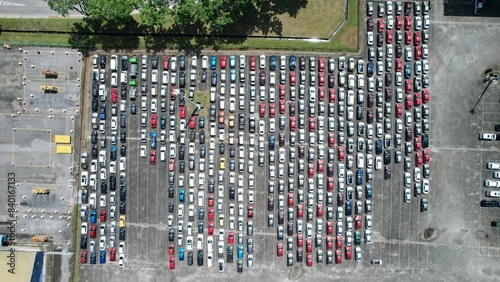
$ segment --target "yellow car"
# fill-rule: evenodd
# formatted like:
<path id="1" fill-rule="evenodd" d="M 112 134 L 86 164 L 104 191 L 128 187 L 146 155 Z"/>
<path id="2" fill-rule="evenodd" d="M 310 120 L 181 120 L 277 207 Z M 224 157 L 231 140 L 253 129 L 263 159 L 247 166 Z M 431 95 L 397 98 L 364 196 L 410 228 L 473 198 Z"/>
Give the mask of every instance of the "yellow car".
<path id="1" fill-rule="evenodd" d="M 223 158 L 220 158 L 220 170 L 225 170 L 225 158 L 221 157 Z"/>
<path id="2" fill-rule="evenodd" d="M 120 215 L 119 222 L 119 226 L 121 227 L 125 227 L 126 224 L 125 215 Z"/>

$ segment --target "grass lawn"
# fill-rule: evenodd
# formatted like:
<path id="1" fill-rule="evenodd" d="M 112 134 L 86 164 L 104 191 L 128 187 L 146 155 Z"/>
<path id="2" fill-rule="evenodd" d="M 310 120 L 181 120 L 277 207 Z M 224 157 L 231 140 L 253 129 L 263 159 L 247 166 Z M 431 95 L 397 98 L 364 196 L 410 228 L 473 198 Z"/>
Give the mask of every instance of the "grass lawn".
<path id="1" fill-rule="evenodd" d="M 217 49 L 226 50 L 251 50 L 255 49 L 312 52 L 356 52 L 358 48 L 358 0 L 349 0 L 349 14 L 347 22 L 330 42 L 312 42 L 296 40 L 281 40 L 249 38 L 243 41 L 230 39 Z M 344 2 L 340 0 L 309 0 L 306 7 L 299 9 L 295 17 L 283 14 L 279 17 L 283 24 L 283 36 L 327 37 L 339 26 L 343 19 L 344 9 Z M 31 33 L 24 33 L 2 32 L 0 36 L 0 43 L 8 43 L 17 45 L 58 46 L 71 46 L 77 48 L 92 46 L 98 49 L 112 49 L 113 42 L 120 42 L 116 48 L 121 49 L 137 49 L 152 48 L 141 38 L 134 37 L 114 40 L 112 36 L 96 36 L 91 40 L 74 41 L 71 45 L 68 41 L 71 35 L 59 34 Z M 82 20 L 70 18 L 56 19 L 52 18 L 44 19 L 36 19 L 28 18 L 24 19 L 0 18 L 0 26 L 5 30 L 30 30 L 71 31 L 73 24 Z M 163 49 L 175 49 L 183 46 L 163 46 Z M 201 46 L 205 48 L 214 48 L 211 46 Z"/>

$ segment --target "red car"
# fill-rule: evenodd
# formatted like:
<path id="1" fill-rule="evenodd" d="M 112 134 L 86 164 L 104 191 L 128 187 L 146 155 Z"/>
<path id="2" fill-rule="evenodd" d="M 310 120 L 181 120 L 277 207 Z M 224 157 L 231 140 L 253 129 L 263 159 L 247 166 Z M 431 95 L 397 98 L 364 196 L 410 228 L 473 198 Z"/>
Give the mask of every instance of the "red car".
<path id="1" fill-rule="evenodd" d="M 327 189 L 330 193 L 331 192 L 334 190 L 334 178 L 332 177 L 328 177 L 327 182 Z"/>
<path id="2" fill-rule="evenodd" d="M 323 204 L 318 203 L 317 206 L 317 217 L 320 218 L 322 217 L 323 211 Z"/>
<path id="3" fill-rule="evenodd" d="M 340 250 L 337 250 L 335 256 L 335 263 L 337 264 L 341 264 L 342 262 L 342 254 Z"/>
<path id="4" fill-rule="evenodd" d="M 292 193 L 288 193 L 288 206 L 289 208 L 293 207 L 294 203 L 294 194 Z"/>
<path id="5" fill-rule="evenodd" d="M 333 222 L 331 221 L 327 221 L 327 235 L 332 235 L 333 233 Z"/>
<path id="6" fill-rule="evenodd" d="M 280 241 L 280 243 L 277 243 L 277 257 L 282 257 L 283 255 L 283 245 Z"/>
<path id="7" fill-rule="evenodd" d="M 423 157 L 421 152 L 416 152 L 415 157 L 415 165 L 419 167 L 422 166 L 423 161 Z"/>
<path id="8" fill-rule="evenodd" d="M 306 238 L 306 252 L 307 254 L 311 254 L 312 252 L 312 239 L 308 238 L 307 240 Z"/>
<path id="9" fill-rule="evenodd" d="M 319 72 L 324 72 L 325 65 L 325 61 L 323 57 L 319 57 L 321 58 L 318 58 L 318 64 Z"/>
<path id="10" fill-rule="evenodd" d="M 296 73 L 293 71 L 291 71 L 289 77 L 290 75 L 290 86 L 295 86 L 296 82 Z"/>
<path id="11" fill-rule="evenodd" d="M 427 164 L 430 162 L 430 150 L 428 149 L 424 149 L 423 154 L 423 161 L 426 165 Z"/>
<path id="12" fill-rule="evenodd" d="M 333 248 L 333 237 L 329 236 L 327 236 L 326 240 L 326 244 L 327 250 L 332 250 Z"/>
<path id="13" fill-rule="evenodd" d="M 336 238 L 336 248 L 337 250 L 341 250 L 342 248 L 343 241 L 343 237 L 341 235 L 337 235 Z"/>
<path id="14" fill-rule="evenodd" d="M 87 253 L 86 251 L 82 251 L 80 257 L 80 262 L 83 264 L 87 263 Z"/>
<path id="15" fill-rule="evenodd" d="M 336 99 L 336 92 L 334 88 L 330 88 L 332 89 L 329 89 L 329 101 L 330 103 L 334 103 Z"/>
<path id="16" fill-rule="evenodd" d="M 387 44 L 391 44 L 392 43 L 393 35 L 392 30 L 387 30 L 386 33 L 386 42 Z"/>
<path id="17" fill-rule="evenodd" d="M 220 59 L 221 61 L 220 60 L 221 69 L 225 69 L 226 67 L 226 63 L 227 59 L 226 55 L 222 55 Z"/>
<path id="18" fill-rule="evenodd" d="M 263 102 L 261 102 L 259 108 L 259 115 L 261 118 L 265 116 L 265 103 Z"/>
<path id="19" fill-rule="evenodd" d="M 338 159 L 339 161 L 343 161 L 345 157 L 345 147 L 343 146 L 339 146 L 338 149 Z"/>
<path id="20" fill-rule="evenodd" d="M 311 117 L 309 119 L 309 130 L 310 132 L 314 132 L 315 130 L 316 121 L 315 118 Z"/>
<path id="21" fill-rule="evenodd" d="M 382 33 L 384 29 L 385 26 L 384 21 L 383 19 L 379 19 L 377 23 L 378 31 L 378 33 Z"/>
<path id="22" fill-rule="evenodd" d="M 118 93 L 117 89 L 112 89 L 111 92 L 111 99 L 112 103 L 117 103 L 118 99 Z"/>
<path id="23" fill-rule="evenodd" d="M 333 147 L 335 143 L 335 134 L 333 132 L 329 132 L 328 142 L 328 146 L 331 147 Z"/>
<path id="24" fill-rule="evenodd" d="M 357 230 L 361 230 L 362 226 L 362 219 L 361 215 L 357 215 L 355 218 L 355 229 Z"/>
<path id="25" fill-rule="evenodd" d="M 286 93 L 286 89 L 284 84 L 281 84 L 280 87 L 280 99 L 285 99 Z"/>
<path id="26" fill-rule="evenodd" d="M 214 196 L 213 194 L 209 194 L 208 197 L 208 205 L 209 207 L 213 207 L 214 203 Z"/>
<path id="27" fill-rule="evenodd" d="M 170 270 L 174 270 L 175 268 L 175 259 L 172 255 L 169 259 L 169 264 Z"/>
<path id="28" fill-rule="evenodd" d="M 214 223 L 213 221 L 209 221 L 208 224 L 208 235 L 213 235 L 214 229 Z"/>
<path id="29" fill-rule="evenodd" d="M 249 205 L 247 208 L 247 217 L 249 218 L 253 218 L 253 214 L 254 208 L 252 205 Z"/>
<path id="30" fill-rule="evenodd" d="M 346 246 L 345 249 L 345 259 L 347 260 L 351 260 L 352 258 L 352 247 L 350 246 Z"/>
<path id="31" fill-rule="evenodd" d="M 169 165 L 168 167 L 169 171 L 174 171 L 175 167 L 174 166 L 175 161 L 174 159 L 170 159 L 169 161 Z"/>
<path id="32" fill-rule="evenodd" d="M 421 147 L 422 143 L 421 145 L 421 138 L 419 137 L 415 137 L 414 142 L 414 147 L 416 148 L 414 148 L 416 151 L 421 149 L 422 145 Z"/>
<path id="33" fill-rule="evenodd" d="M 313 259 L 312 254 L 307 254 L 306 257 L 306 264 L 308 267 L 312 267 L 313 263 Z"/>
<path id="34" fill-rule="evenodd" d="M 396 15 L 396 29 L 399 30 L 402 28 L 403 23 L 402 16 L 398 15 L 397 17 Z"/>
<path id="35" fill-rule="evenodd" d="M 415 93 L 414 98 L 414 105 L 416 106 L 420 106 L 422 102 L 422 99 L 421 94 L 422 93 L 419 92 Z"/>
<path id="36" fill-rule="evenodd" d="M 401 118 L 402 114 L 402 105 L 401 103 L 397 103 L 396 105 L 396 109 L 395 113 L 397 118 Z"/>
<path id="37" fill-rule="evenodd" d="M 299 219 L 303 217 L 303 206 L 302 204 L 298 204 L 297 207 L 297 218 Z"/>
<path id="38" fill-rule="evenodd" d="M 106 222 L 107 214 L 106 210 L 101 210 L 100 215 L 100 222 L 104 223 Z"/>
<path id="39" fill-rule="evenodd" d="M 111 248 L 110 251 L 110 261 L 116 261 L 116 250 L 115 248 Z"/>
<path id="40" fill-rule="evenodd" d="M 430 99 L 430 95 L 428 89 L 423 89 L 422 92 L 422 102 L 425 103 L 423 104 L 428 103 L 429 99 Z"/>
<path id="41" fill-rule="evenodd" d="M 317 173 L 319 174 L 323 173 L 324 167 L 324 160 L 322 159 L 318 159 L 317 164 Z"/>
<path id="42" fill-rule="evenodd" d="M 294 116 L 290 116 L 292 117 L 289 117 L 290 125 L 290 130 L 295 131 L 296 127 L 296 118 Z"/>
<path id="43" fill-rule="evenodd" d="M 270 117 L 273 118 L 275 117 L 275 103 L 269 103 L 269 105 Z"/>
<path id="44" fill-rule="evenodd" d="M 153 129 L 157 127 L 157 115 L 155 114 L 151 114 L 151 126 Z"/>
<path id="45" fill-rule="evenodd" d="M 181 106 L 179 107 L 180 111 L 180 118 L 184 118 L 183 119 L 186 117 L 186 113 L 185 106 Z"/>
<path id="46" fill-rule="evenodd" d="M 396 72 L 401 72 L 402 70 L 402 65 L 403 67 L 402 60 L 401 58 L 400 58 L 396 58 Z"/>
<path id="47" fill-rule="evenodd" d="M 285 100 L 280 100 L 279 103 L 279 108 L 280 114 L 283 114 L 281 115 L 285 114 L 286 108 L 286 104 Z"/>
<path id="48" fill-rule="evenodd" d="M 234 232 L 229 232 L 228 239 L 228 244 L 234 244 Z"/>
<path id="49" fill-rule="evenodd" d="M 405 19 L 405 30 L 410 30 L 412 25 L 412 21 L 411 16 L 406 16 Z"/>
<path id="50" fill-rule="evenodd" d="M 414 50 L 415 56 L 415 60 L 420 60 L 422 56 L 422 53 L 421 46 L 415 46 Z"/>
<path id="51" fill-rule="evenodd" d="M 213 208 L 209 208 L 208 211 L 208 219 L 209 221 L 213 221 L 214 219 L 214 210 Z"/>
<path id="52" fill-rule="evenodd" d="M 175 251 L 174 247 L 175 249 L 174 243 L 169 243 L 168 252 L 170 256 L 173 256 L 175 252 L 174 249 Z"/>
<path id="53" fill-rule="evenodd" d="M 156 152 L 155 150 L 151 150 L 150 153 L 150 165 L 155 165 L 156 163 Z"/>
<path id="54" fill-rule="evenodd" d="M 256 67 L 256 58 L 255 56 L 251 56 L 250 59 L 250 69 L 251 71 L 255 71 Z"/>
<path id="55" fill-rule="evenodd" d="M 405 106 L 406 110 L 410 110 L 412 106 L 412 100 L 411 95 L 407 94 L 409 95 L 406 95 L 405 100 Z"/>
<path id="56" fill-rule="evenodd" d="M 410 79 L 407 79 L 405 82 L 405 91 L 407 94 L 411 93 L 412 89 L 412 83 Z"/>
<path id="57" fill-rule="evenodd" d="M 91 225 L 90 230 L 90 238 L 95 239 L 96 237 L 96 225 Z"/>
<path id="58" fill-rule="evenodd" d="M 169 56 L 163 56 L 163 68 L 164 70 L 168 70 L 169 68 L 169 63 L 170 59 Z"/>
<path id="59" fill-rule="evenodd" d="M 298 248 L 302 248 L 303 246 L 303 234 L 297 234 L 297 246 Z"/>
<path id="60" fill-rule="evenodd" d="M 412 38 L 411 33 L 411 31 L 406 31 L 405 34 L 405 43 L 406 45 L 410 45 L 411 43 Z"/>
<path id="61" fill-rule="evenodd" d="M 308 176 L 309 178 L 313 178 L 314 174 L 314 164 L 310 163 L 308 165 Z"/>
<path id="62" fill-rule="evenodd" d="M 191 129 L 195 129 L 196 125 L 196 118 L 195 116 L 191 116 L 189 123 L 189 128 Z"/>
<path id="63" fill-rule="evenodd" d="M 324 80 L 325 82 L 324 76 L 324 72 L 319 72 L 318 75 L 318 85 L 320 86 L 324 86 Z"/>
<path id="64" fill-rule="evenodd" d="M 319 86 L 321 87 L 318 87 L 318 97 L 319 101 L 323 101 L 325 97 L 325 91 L 323 86 Z"/>
<path id="65" fill-rule="evenodd" d="M 420 32 L 415 32 L 413 36 L 414 46 L 419 46 L 421 42 L 421 37 Z"/>

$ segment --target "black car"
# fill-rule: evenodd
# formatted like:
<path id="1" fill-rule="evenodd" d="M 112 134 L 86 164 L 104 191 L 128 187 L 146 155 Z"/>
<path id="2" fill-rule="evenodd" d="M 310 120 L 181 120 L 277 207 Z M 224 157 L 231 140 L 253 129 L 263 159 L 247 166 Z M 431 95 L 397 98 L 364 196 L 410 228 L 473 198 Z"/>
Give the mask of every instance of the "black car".
<path id="1" fill-rule="evenodd" d="M 97 141 L 98 135 L 97 131 L 92 131 L 91 136 L 91 143 L 93 144 L 97 144 Z"/>
<path id="2" fill-rule="evenodd" d="M 80 246 L 81 249 L 83 250 L 87 249 L 87 235 L 81 235 Z"/>
<path id="3" fill-rule="evenodd" d="M 412 131 L 411 127 L 406 127 L 405 132 L 405 140 L 406 142 L 410 142 L 412 139 Z"/>
<path id="4" fill-rule="evenodd" d="M 205 158 L 206 152 L 206 148 L 205 146 L 201 146 L 200 149 L 200 156 L 201 158 Z M 200 131 L 200 136 L 202 135 Z M 204 136 L 204 133 L 203 134 Z"/>
<path id="5" fill-rule="evenodd" d="M 180 161 L 179 164 L 179 169 L 180 173 L 184 173 L 185 171 L 185 163 L 184 161 Z"/>
<path id="6" fill-rule="evenodd" d="M 99 102 L 97 98 L 93 98 L 92 100 L 91 107 L 92 112 L 97 112 L 99 108 Z"/>
<path id="7" fill-rule="evenodd" d="M 101 194 L 107 194 L 107 185 L 106 181 L 102 181 L 100 186 Z"/>
<path id="8" fill-rule="evenodd" d="M 203 250 L 198 250 L 197 257 L 197 265 L 199 266 L 203 266 L 204 257 Z"/>
<path id="9" fill-rule="evenodd" d="M 185 56 L 186 55 L 180 55 L 179 58 L 179 69 L 182 71 L 186 69 Z"/>
<path id="10" fill-rule="evenodd" d="M 303 56 L 302 55 L 299 59 L 299 66 L 300 70 L 305 70 L 306 62 L 306 58 Z"/>
<path id="11" fill-rule="evenodd" d="M 204 220 L 204 208 L 199 208 L 198 213 L 198 219 L 200 220 Z"/>
<path id="12" fill-rule="evenodd" d="M 491 224 L 492 227 L 500 227 L 500 221 L 492 221 Z"/>
<path id="13" fill-rule="evenodd" d="M 193 252 L 189 252 L 187 257 L 188 265 L 193 265 Z"/>
<path id="14" fill-rule="evenodd" d="M 84 204 L 88 204 L 88 190 L 84 189 L 83 189 L 81 193 L 82 203 Z"/>
<path id="15" fill-rule="evenodd" d="M 237 263 L 237 269 L 238 273 L 242 273 L 243 271 L 243 262 L 242 260 L 238 260 Z"/>
<path id="16" fill-rule="evenodd" d="M 203 233 L 204 227 L 204 223 L 202 222 L 198 222 L 198 233 Z"/>
<path id="17" fill-rule="evenodd" d="M 204 130 L 200 130 L 199 133 L 199 142 L 200 144 L 204 144 L 205 142 L 205 134 Z M 201 151 L 200 152 L 201 154 Z"/>
<path id="18" fill-rule="evenodd" d="M 158 56 L 154 55 L 153 57 L 152 55 L 152 67 L 153 69 L 157 69 L 158 67 Z"/>
<path id="19" fill-rule="evenodd" d="M 211 86 L 213 87 L 217 86 L 217 74 L 216 72 L 212 72 L 211 77 Z"/>
<path id="20" fill-rule="evenodd" d="M 500 201 L 492 200 L 483 200 L 480 202 L 480 206 L 483 207 L 500 207 Z"/>
<path id="21" fill-rule="evenodd" d="M 110 189 L 111 191 L 115 191 L 116 189 L 116 177 L 115 175 L 111 175 L 110 177 L 109 175 L 109 183 Z"/>
<path id="22" fill-rule="evenodd" d="M 174 229 L 170 228 L 172 229 L 169 229 L 169 233 L 168 238 L 169 242 L 173 242 L 175 238 L 173 237 L 175 237 L 175 233 Z"/>
<path id="23" fill-rule="evenodd" d="M 125 215 L 126 213 L 126 203 L 122 201 L 121 203 L 120 201 L 119 209 L 120 215 Z"/>
<path id="24" fill-rule="evenodd" d="M 420 208 L 421 212 L 426 212 L 428 209 L 428 200 L 426 199 L 421 199 L 420 204 Z"/>
<path id="25" fill-rule="evenodd" d="M 229 154 L 231 158 L 234 158 L 235 154 L 235 147 L 231 145 L 229 148 Z"/>
<path id="26" fill-rule="evenodd" d="M 100 55 L 100 68 L 105 69 L 106 67 L 106 55 Z"/>
<path id="27" fill-rule="evenodd" d="M 126 188 L 124 187 L 120 187 L 120 201 L 126 201 Z"/>
<path id="28" fill-rule="evenodd" d="M 185 81 L 186 73 L 184 72 L 180 72 L 179 75 L 179 87 L 181 88 L 185 88 L 186 84 Z"/>
<path id="29" fill-rule="evenodd" d="M 179 149 L 179 160 L 184 160 L 185 154 L 185 148 L 184 146 L 180 146 Z"/>
<path id="30" fill-rule="evenodd" d="M 210 112 L 209 110 L 210 117 L 210 121 L 213 122 L 216 120 L 216 106 L 215 104 L 211 104 L 210 107 Z"/>
<path id="31" fill-rule="evenodd" d="M 98 90 L 98 83 L 93 83 L 92 86 L 92 97 L 94 98 L 98 98 L 99 95 Z"/>
<path id="32" fill-rule="evenodd" d="M 126 185 L 126 180 L 125 175 L 121 174 L 120 177 L 120 187 L 125 187 Z"/>
<path id="33" fill-rule="evenodd" d="M 373 31 L 374 23 L 372 16 L 371 18 L 370 16 L 367 20 L 367 31 Z"/>
<path id="34" fill-rule="evenodd" d="M 383 35 L 382 33 L 378 33 L 377 36 L 377 47 L 382 47 L 384 42 L 383 39 Z"/>
<path id="35" fill-rule="evenodd" d="M 213 178 L 210 178 L 208 181 L 208 193 L 214 193 L 214 184 L 215 182 Z"/>
<path id="36" fill-rule="evenodd" d="M 126 56 L 122 56 L 121 58 L 121 62 L 122 70 L 128 70 L 128 57 Z"/>
<path id="37" fill-rule="evenodd" d="M 232 246 L 228 246 L 227 249 L 227 257 L 226 259 L 227 263 L 233 263 L 234 257 L 234 247 Z"/>
<path id="38" fill-rule="evenodd" d="M 392 98 L 392 90 L 388 87 L 386 87 L 385 90 L 385 100 L 386 102 L 390 102 Z"/>
<path id="39" fill-rule="evenodd" d="M 90 254 L 90 264 L 96 264 L 96 252 L 95 254 L 94 252 Z"/>
<path id="40" fill-rule="evenodd" d="M 174 205 L 173 201 L 169 201 L 168 205 L 168 209 L 170 213 L 173 213 L 174 211 Z"/>
<path id="41" fill-rule="evenodd" d="M 384 163 L 385 165 L 389 165 L 391 162 L 391 154 L 390 150 L 385 150 L 384 155 Z"/>
<path id="42" fill-rule="evenodd" d="M 136 115 L 137 113 L 137 107 L 135 102 L 131 102 L 130 111 L 132 115 Z"/>
<path id="43" fill-rule="evenodd" d="M 390 86 L 392 83 L 392 77 L 391 73 L 387 72 L 385 74 L 385 84 L 386 86 Z"/>
<path id="44" fill-rule="evenodd" d="M 229 198 L 230 200 L 234 200 L 235 198 L 235 187 L 233 186 L 232 185 L 229 189 Z"/>
<path id="45" fill-rule="evenodd" d="M 239 113 L 239 130 L 244 130 L 245 128 L 245 116 L 242 112 L 240 115 Z"/>
<path id="46" fill-rule="evenodd" d="M 397 58 L 401 58 L 402 56 L 403 51 L 402 48 L 401 44 L 397 44 L 396 46 L 396 50 L 395 53 Z"/>
<path id="47" fill-rule="evenodd" d="M 195 140 L 195 132 L 194 130 L 190 130 L 189 133 L 189 140 L 190 142 L 194 142 Z"/>
<path id="48" fill-rule="evenodd" d="M 203 70 L 201 74 L 201 82 L 205 83 L 207 78 L 207 71 L 205 70 Z"/>
<path id="49" fill-rule="evenodd" d="M 302 262 L 303 260 L 303 250 L 300 246 L 297 250 L 297 262 Z"/>
<path id="50" fill-rule="evenodd" d="M 358 120 L 362 120 L 363 118 L 364 110 L 364 106 L 360 105 L 357 106 L 356 115 L 356 119 Z"/>
<path id="51" fill-rule="evenodd" d="M 127 99 L 127 87 L 126 85 L 122 85 L 121 87 L 120 96 L 121 94 L 121 99 L 123 100 Z"/>
<path id="52" fill-rule="evenodd" d="M 199 117 L 198 122 L 199 128 L 202 129 L 204 128 L 205 121 L 205 117 L 204 116 L 200 116 L 202 117 Z"/>
<path id="53" fill-rule="evenodd" d="M 223 155 L 225 152 L 225 145 L 224 143 L 220 143 L 219 146 L 219 154 Z"/>
<path id="54" fill-rule="evenodd" d="M 120 240 L 124 241 L 126 238 L 126 228 L 124 227 L 120 227 L 119 234 L 119 240 Z"/>
<path id="55" fill-rule="evenodd" d="M 429 138 L 428 134 L 423 134 L 422 137 L 422 147 L 425 148 L 423 149 L 428 148 L 429 144 Z"/>
<path id="56" fill-rule="evenodd" d="M 122 144 L 120 147 L 120 155 L 123 157 L 127 156 L 126 155 L 126 146 Z"/>

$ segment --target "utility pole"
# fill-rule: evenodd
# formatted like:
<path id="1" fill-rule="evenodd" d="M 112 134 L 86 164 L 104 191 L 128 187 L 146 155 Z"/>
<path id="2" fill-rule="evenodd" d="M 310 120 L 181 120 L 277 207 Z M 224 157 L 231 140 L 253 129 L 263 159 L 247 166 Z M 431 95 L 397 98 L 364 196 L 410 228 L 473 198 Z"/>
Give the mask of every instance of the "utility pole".
<path id="1" fill-rule="evenodd" d="M 486 92 L 489 87 L 492 83 L 500 78 L 500 74 L 499 73 L 495 73 L 490 71 L 491 72 L 488 72 L 483 82 L 488 82 L 487 86 L 485 88 L 480 96 L 477 101 L 473 108 L 470 110 L 471 114 L 475 114 L 475 110 L 477 106 Z"/>

